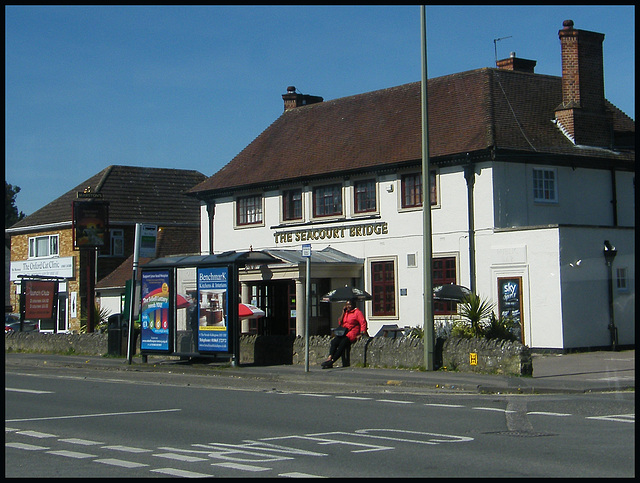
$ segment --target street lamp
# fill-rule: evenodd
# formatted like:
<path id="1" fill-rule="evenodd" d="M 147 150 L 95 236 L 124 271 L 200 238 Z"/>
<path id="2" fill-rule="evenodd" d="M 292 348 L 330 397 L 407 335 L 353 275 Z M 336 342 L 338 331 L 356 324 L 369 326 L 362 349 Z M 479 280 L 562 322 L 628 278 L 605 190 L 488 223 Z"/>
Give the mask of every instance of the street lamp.
<path id="1" fill-rule="evenodd" d="M 612 350 L 617 350 L 618 337 L 617 330 L 614 321 L 613 292 L 613 281 L 612 264 L 617 254 L 616 248 L 608 240 L 604 240 L 604 248 L 603 252 L 608 269 L 608 287 L 609 309 L 609 324 L 608 329 L 610 329 Z"/>

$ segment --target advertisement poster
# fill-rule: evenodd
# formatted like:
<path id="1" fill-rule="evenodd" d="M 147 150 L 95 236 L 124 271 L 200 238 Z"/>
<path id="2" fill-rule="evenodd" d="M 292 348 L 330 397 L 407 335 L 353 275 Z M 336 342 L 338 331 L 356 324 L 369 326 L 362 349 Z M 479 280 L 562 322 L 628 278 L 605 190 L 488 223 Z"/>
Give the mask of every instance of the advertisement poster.
<path id="1" fill-rule="evenodd" d="M 142 294 L 141 317 L 141 350 L 160 350 L 169 351 L 168 313 L 169 311 L 169 271 L 158 271 L 156 272 L 143 272 L 141 284 Z"/>
<path id="2" fill-rule="evenodd" d="M 54 318 L 55 304 L 57 293 L 57 282 L 53 281 L 24 281 L 25 291 L 25 314 L 24 318 L 28 320 L 33 319 L 50 319 Z"/>
<path id="3" fill-rule="evenodd" d="M 223 267 L 198 269 L 199 322 L 198 331 L 198 348 L 200 352 L 214 351 L 219 352 L 228 352 L 229 348 L 228 305 L 228 267 Z"/>
<path id="4" fill-rule="evenodd" d="M 503 318 L 511 317 L 513 323 L 513 332 L 524 345 L 523 330 L 521 289 L 522 281 L 522 277 L 510 277 L 508 278 L 498 278 L 499 304 L 499 316 Z"/>

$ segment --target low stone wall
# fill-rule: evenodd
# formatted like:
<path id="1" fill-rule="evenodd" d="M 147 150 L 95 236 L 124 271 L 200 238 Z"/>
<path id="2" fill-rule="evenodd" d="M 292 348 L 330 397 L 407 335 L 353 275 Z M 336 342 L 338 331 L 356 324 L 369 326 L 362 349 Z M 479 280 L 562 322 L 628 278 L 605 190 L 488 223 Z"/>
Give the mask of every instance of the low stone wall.
<path id="1" fill-rule="evenodd" d="M 532 375 L 532 360 L 529 348 L 517 342 L 494 340 L 451 338 L 437 341 L 434 356 L 436 369 L 444 367 L 448 370 L 517 375 Z M 416 369 L 424 366 L 424 347 L 422 339 L 406 338 L 397 339 L 383 338 L 363 338 L 351 346 L 351 366 Z M 5 352 L 31 352 L 94 355 L 102 356 L 108 354 L 108 334 L 93 333 L 88 334 L 12 333 L 5 335 Z M 240 364 L 276 365 L 305 363 L 305 341 L 303 337 L 283 336 L 264 336 L 248 335 L 240 338 Z M 309 340 L 309 365 L 319 366 L 328 356 L 331 337 L 327 336 L 311 336 Z M 139 337 L 135 353 L 139 353 Z"/>
<path id="2" fill-rule="evenodd" d="M 453 370 L 465 372 L 474 372 L 503 374 L 532 375 L 533 371 L 531 352 L 529 348 L 517 342 L 493 339 L 489 340 L 481 339 L 449 338 L 444 343 L 442 353 L 442 364 L 448 370 Z"/>

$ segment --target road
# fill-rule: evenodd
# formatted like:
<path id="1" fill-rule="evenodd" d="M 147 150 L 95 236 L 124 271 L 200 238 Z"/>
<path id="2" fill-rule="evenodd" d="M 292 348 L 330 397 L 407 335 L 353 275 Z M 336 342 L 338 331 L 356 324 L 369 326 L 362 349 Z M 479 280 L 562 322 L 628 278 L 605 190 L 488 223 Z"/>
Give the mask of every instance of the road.
<path id="1" fill-rule="evenodd" d="M 383 477 L 612 477 L 635 477 L 635 393 L 531 395 L 424 394 L 361 390 L 354 388 L 341 392 L 316 390 L 312 387 L 284 389 L 231 384 L 229 378 L 199 377 L 184 374 L 90 371 L 74 368 L 63 371 L 37 367 L 10 367 L 5 370 L 5 477 Z"/>

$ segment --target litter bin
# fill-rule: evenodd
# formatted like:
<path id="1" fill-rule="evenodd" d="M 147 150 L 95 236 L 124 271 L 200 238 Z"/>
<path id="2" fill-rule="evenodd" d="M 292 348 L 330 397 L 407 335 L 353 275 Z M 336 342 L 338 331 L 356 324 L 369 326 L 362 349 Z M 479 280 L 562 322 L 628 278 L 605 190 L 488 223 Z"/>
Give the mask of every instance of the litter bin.
<path id="1" fill-rule="evenodd" d="M 126 331 L 126 323 L 121 314 L 114 314 L 109 316 L 107 321 L 108 341 L 108 355 L 123 355 L 123 347 L 126 347 L 126 341 L 123 345 L 123 335 L 126 339 L 127 334 Z"/>

